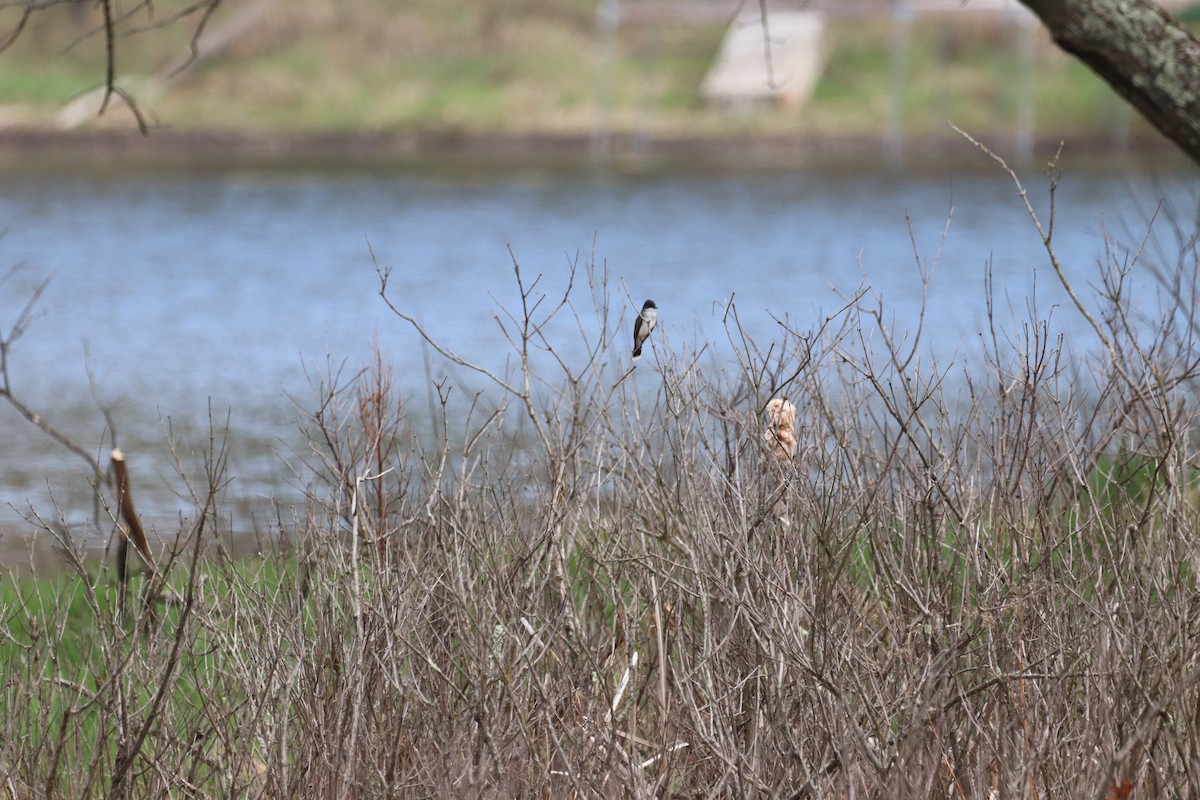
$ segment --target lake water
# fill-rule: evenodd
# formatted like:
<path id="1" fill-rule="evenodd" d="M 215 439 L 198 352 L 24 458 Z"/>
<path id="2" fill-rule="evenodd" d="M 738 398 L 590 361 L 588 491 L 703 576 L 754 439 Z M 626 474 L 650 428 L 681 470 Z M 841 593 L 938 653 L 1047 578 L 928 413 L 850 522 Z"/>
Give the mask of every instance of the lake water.
<path id="1" fill-rule="evenodd" d="M 939 173 L 856 171 L 653 173 L 522 169 L 504 170 L 261 170 L 132 172 L 124 175 L 45 171 L 0 175 L 0 270 L 25 265 L 0 288 L 0 325 L 10 326 L 35 282 L 52 275 L 31 328 L 9 354 L 14 390 L 55 424 L 96 452 L 106 452 L 103 423 L 88 385 L 89 370 L 144 484 L 137 499 L 149 516 L 167 517 L 183 504 L 165 462 L 166 420 L 189 447 L 201 447 L 208 408 L 229 419 L 235 450 L 232 493 L 247 500 L 297 490 L 285 458 L 295 451 L 297 408 L 316 403 L 309 379 L 331 360 L 353 370 L 367 363 L 375 335 L 420 420 L 429 381 L 448 373 L 436 359 L 427 372 L 420 338 L 382 304 L 370 249 L 392 272 L 391 297 L 447 345 L 490 366 L 501 366 L 507 350 L 493 318 L 497 305 L 517 300 L 510 246 L 526 278 L 551 294 L 562 290 L 575 256 L 607 265 L 611 297 L 628 327 L 634 313 L 626 299 L 658 301 L 662 334 L 680 345 L 714 341 L 714 358 L 721 359 L 723 306 L 734 297 L 743 323 L 764 341 L 776 334 L 772 314 L 805 330 L 869 277 L 902 331 L 914 325 L 921 298 L 913 242 L 923 259 L 933 260 L 952 208 L 950 230 L 930 285 L 927 346 L 943 360 L 974 351 L 985 319 L 984 274 L 990 263 L 997 291 L 1021 318 L 1034 286 L 1042 314 L 1063 300 L 1042 247 L 1009 178 L 993 168 Z M 1129 170 L 1072 169 L 1068 164 L 1057 194 L 1055 246 L 1072 276 L 1087 283 L 1105 252 L 1105 227 L 1122 242 L 1135 242 L 1160 196 L 1195 217 L 1196 170 L 1153 176 Z M 69 514 L 87 514 L 87 491 L 74 479 L 82 465 L 5 407 L 0 407 L 0 495 L 9 524 L 31 503 L 47 512 L 51 495 Z M 1035 171 L 1022 175 L 1040 214 L 1048 212 L 1046 178 Z M 1055 313 L 1069 338 L 1087 336 L 1066 310 Z"/>

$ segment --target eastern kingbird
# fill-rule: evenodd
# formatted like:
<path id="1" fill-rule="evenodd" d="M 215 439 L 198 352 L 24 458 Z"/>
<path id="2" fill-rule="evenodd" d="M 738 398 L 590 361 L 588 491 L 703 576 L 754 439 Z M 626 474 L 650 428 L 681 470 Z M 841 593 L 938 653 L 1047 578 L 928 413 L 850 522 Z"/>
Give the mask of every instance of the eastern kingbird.
<path id="1" fill-rule="evenodd" d="M 632 359 L 637 360 L 641 355 L 643 346 L 657 322 L 657 306 L 653 300 L 646 300 L 641 311 L 635 320 L 633 335 L 634 345 Z"/>

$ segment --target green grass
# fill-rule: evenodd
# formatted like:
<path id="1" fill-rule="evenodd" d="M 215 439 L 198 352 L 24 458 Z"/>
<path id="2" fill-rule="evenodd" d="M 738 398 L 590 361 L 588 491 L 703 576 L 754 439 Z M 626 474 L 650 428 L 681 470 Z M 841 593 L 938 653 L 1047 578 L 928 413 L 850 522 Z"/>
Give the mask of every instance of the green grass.
<path id="1" fill-rule="evenodd" d="M 38 107 L 55 107 L 95 85 L 103 79 L 103 73 L 61 62 L 45 62 L 35 66 L 19 63 L 10 58 L 0 60 L 0 104 L 20 104 Z"/>
<path id="2" fill-rule="evenodd" d="M 297 577 L 296 562 L 285 558 L 231 560 L 215 555 L 204 559 L 196 578 L 194 607 L 187 625 L 180 628 L 180 604 L 159 604 L 153 618 L 141 626 L 135 621 L 141 608 L 138 598 L 144 579 L 133 578 L 130 588 L 130 616 L 123 621 L 117 610 L 117 588 L 111 571 L 92 564 L 88 575 L 67 571 L 6 577 L 0 584 L 0 721 L 0 729 L 13 737 L 8 753 L 24 753 L 30 764 L 0 759 L 0 776 L 22 788 L 23 769 L 38 773 L 34 783 L 40 790 L 52 787 L 68 796 L 106 795 L 118 760 L 124 730 L 131 735 L 147 720 L 154 719 L 150 734 L 136 754 L 136 767 L 171 751 L 190 751 L 197 760 L 192 783 L 205 796 L 224 796 L 253 775 L 260 757 L 252 742 L 240 742 L 239 726 L 246 717 L 235 712 L 254 703 L 232 643 L 267 630 L 262 617 L 290 607 Z M 187 564 L 176 563 L 169 580 L 174 597 L 185 598 L 189 579 Z M 310 614 L 298 618 L 302 638 L 318 636 L 318 626 Z M 280 656 L 286 659 L 300 642 L 293 638 L 277 643 Z M 162 685 L 166 691 L 157 717 L 151 710 Z M 177 636 L 180 647 L 178 661 L 170 667 Z M 214 698 L 227 715 L 213 717 Z M 236 752 L 227 751 L 228 742 L 239 742 Z"/>

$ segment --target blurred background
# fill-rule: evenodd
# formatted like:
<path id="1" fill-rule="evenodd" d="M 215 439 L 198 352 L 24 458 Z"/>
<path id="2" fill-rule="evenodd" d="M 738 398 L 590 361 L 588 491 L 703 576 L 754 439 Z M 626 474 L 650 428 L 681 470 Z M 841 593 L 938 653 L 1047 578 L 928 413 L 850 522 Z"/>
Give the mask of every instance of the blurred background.
<path id="1" fill-rule="evenodd" d="M 703 140 L 740 143 L 743 159 L 756 156 L 750 142 L 775 142 L 794 160 L 799 143 L 809 142 L 826 152 L 877 153 L 880 140 L 890 158 L 954 141 L 947 120 L 1027 157 L 1038 142 L 1072 141 L 1074 148 L 1122 152 L 1155 135 L 1085 66 L 1057 49 L 1037 20 L 1016 0 L 836 0 L 769 3 L 765 32 L 758 3 L 723 0 L 314 0 L 241 0 L 220 5 L 194 43 L 199 14 L 174 21 L 192 2 L 149 3 L 117 21 L 116 77 L 139 101 L 149 122 L 178 131 L 254 134 L 367 134 L 423 132 L 427 146 L 461 137 L 549 137 L 540 146 L 586 141 L 592 156 L 644 154 L 656 147 L 669 156 L 672 143 Z M 0 61 L 0 130 L 136 127 L 129 113 L 95 114 L 99 98 L 86 96 L 105 76 L 101 9 L 94 3 L 64 3 L 34 15 Z M 1200 19 L 1200 5 L 1179 0 L 1163 3 L 1191 25 Z M 19 8 L 0 12 L 6 30 L 16 26 Z"/>

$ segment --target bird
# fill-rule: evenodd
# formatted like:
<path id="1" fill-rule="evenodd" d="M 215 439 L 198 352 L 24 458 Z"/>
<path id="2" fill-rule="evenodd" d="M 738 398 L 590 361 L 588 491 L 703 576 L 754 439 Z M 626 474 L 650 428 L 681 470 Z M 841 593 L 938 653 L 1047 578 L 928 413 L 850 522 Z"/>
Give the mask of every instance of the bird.
<path id="1" fill-rule="evenodd" d="M 632 355 L 632 359 L 636 361 L 641 355 L 643 346 L 657 322 L 657 306 L 653 300 L 646 300 L 641 311 L 635 320 L 633 335 L 634 346 Z"/>

